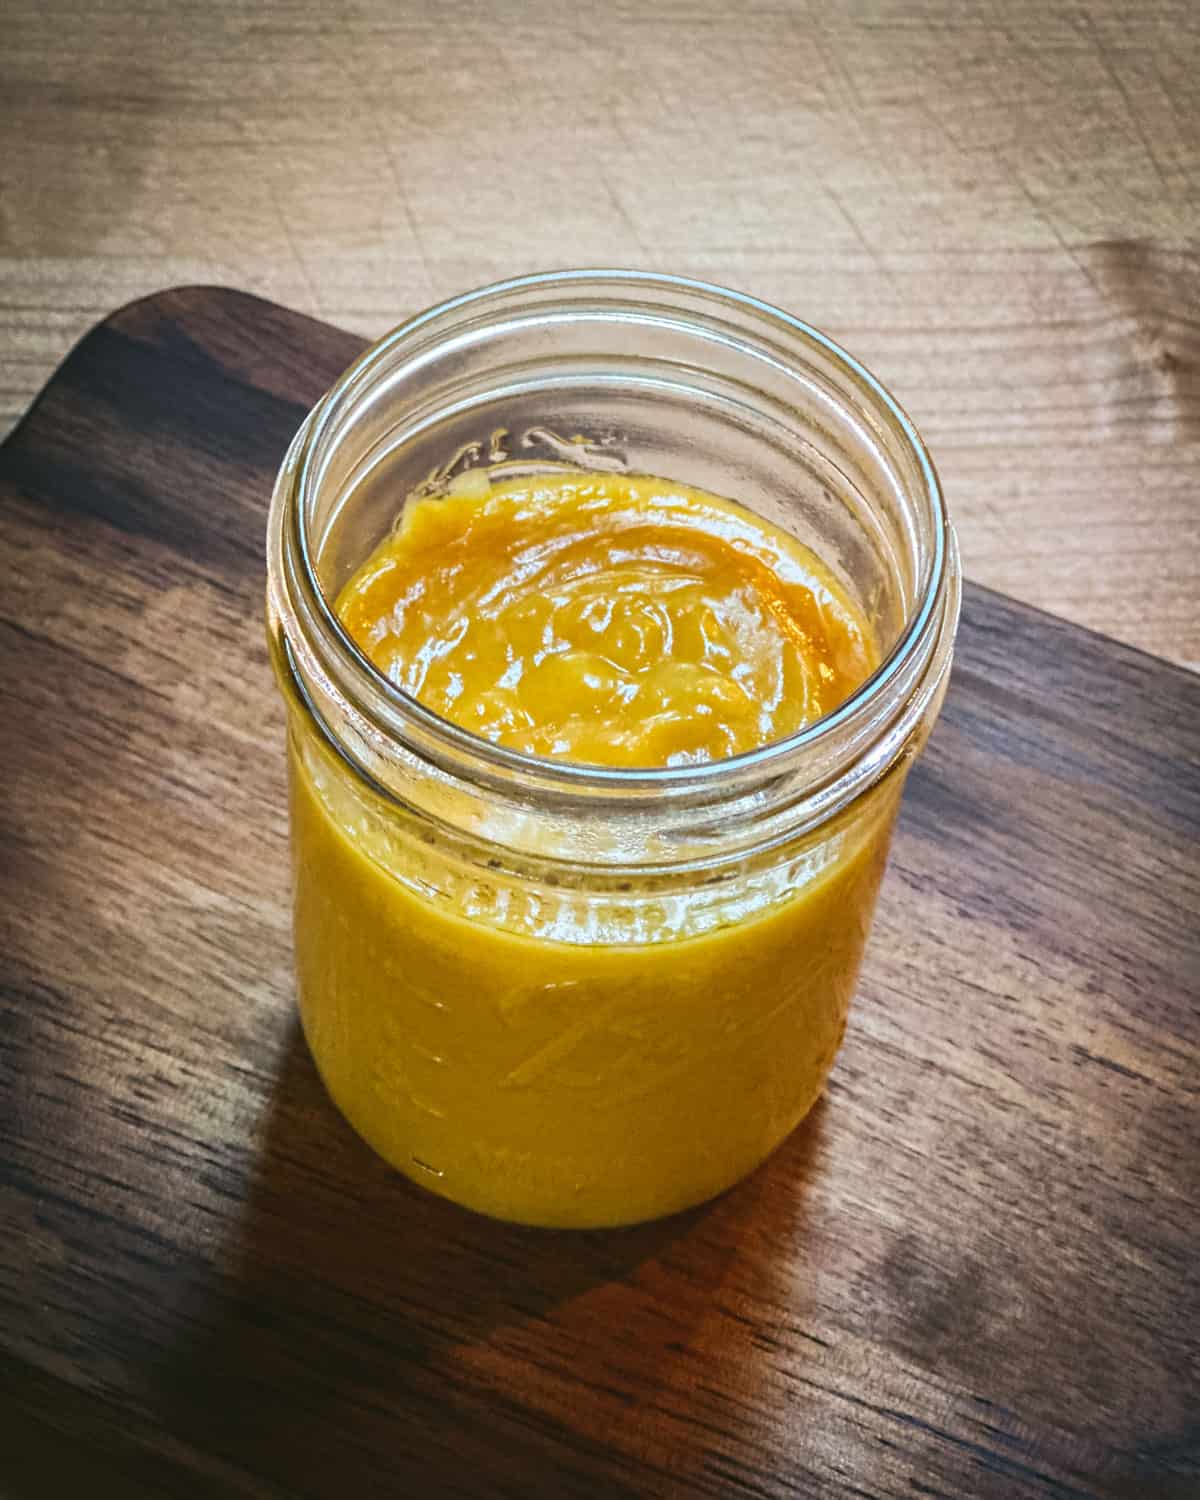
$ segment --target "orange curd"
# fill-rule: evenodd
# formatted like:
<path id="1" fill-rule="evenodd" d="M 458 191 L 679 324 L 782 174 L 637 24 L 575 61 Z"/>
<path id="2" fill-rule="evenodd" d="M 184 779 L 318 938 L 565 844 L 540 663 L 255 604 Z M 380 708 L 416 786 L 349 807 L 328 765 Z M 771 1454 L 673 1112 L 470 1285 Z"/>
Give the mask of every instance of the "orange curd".
<path id="1" fill-rule="evenodd" d="M 299 1005 L 310 1046 L 332 1096 L 361 1135 L 389 1161 L 430 1188 L 487 1214 L 547 1226 L 624 1224 L 679 1210 L 717 1193 L 753 1168 L 801 1119 L 817 1098 L 841 1040 L 902 779 L 891 775 L 784 866 L 718 900 L 708 886 L 646 902 L 618 896 L 581 905 L 566 888 L 509 881 L 500 867 L 484 881 L 399 822 L 353 777 L 309 721 L 294 716 L 290 757 Z M 531 755 L 619 766 L 681 765 L 736 754 L 793 732 L 833 708 L 874 669 L 877 651 L 865 620 L 825 566 L 791 537 L 731 502 L 662 479 L 571 473 L 493 484 L 477 471 L 446 497 L 409 502 L 396 527 L 341 591 L 336 610 L 353 641 L 391 681 L 474 733 Z"/>

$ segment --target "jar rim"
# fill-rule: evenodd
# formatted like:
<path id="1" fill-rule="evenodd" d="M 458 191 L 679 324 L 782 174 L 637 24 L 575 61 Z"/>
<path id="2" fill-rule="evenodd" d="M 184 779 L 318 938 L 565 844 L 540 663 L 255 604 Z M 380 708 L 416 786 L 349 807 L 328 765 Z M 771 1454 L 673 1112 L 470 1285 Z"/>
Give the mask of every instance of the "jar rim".
<path id="1" fill-rule="evenodd" d="M 531 779 L 559 793 L 641 796 L 655 791 L 708 796 L 795 769 L 799 761 L 829 746 L 884 700 L 925 644 L 932 651 L 945 632 L 936 628 L 947 611 L 947 575 L 958 570 L 954 536 L 935 466 L 911 418 L 885 387 L 861 362 L 819 329 L 764 300 L 699 279 L 631 269 L 585 268 L 528 274 L 499 281 L 439 302 L 404 322 L 363 351 L 323 397 L 299 431 L 284 466 L 295 475 L 289 529 L 301 565 L 297 580 L 307 596 L 310 617 L 348 669 L 360 703 L 383 701 L 388 721 L 419 730 L 426 747 L 443 752 L 460 771 L 465 760 L 479 774 L 509 783 L 515 778 Z M 614 767 L 535 756 L 490 741 L 440 715 L 381 673 L 347 632 L 319 580 L 305 522 L 308 500 L 318 479 L 313 458 L 349 402 L 385 361 L 432 324 L 512 295 L 558 289 L 582 292 L 590 290 L 684 293 L 749 318 L 753 327 L 780 333 L 827 356 L 893 427 L 915 468 L 932 518 L 930 551 L 915 600 L 894 643 L 875 671 L 832 711 L 791 734 L 731 757 L 680 766 Z M 957 616 L 957 576 L 953 577 L 952 611 Z"/>

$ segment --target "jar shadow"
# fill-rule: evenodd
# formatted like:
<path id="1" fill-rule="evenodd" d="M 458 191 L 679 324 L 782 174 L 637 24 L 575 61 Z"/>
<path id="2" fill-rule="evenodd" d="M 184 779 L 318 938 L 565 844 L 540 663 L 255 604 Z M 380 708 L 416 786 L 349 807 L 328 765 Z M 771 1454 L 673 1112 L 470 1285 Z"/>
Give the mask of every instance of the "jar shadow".
<path id="1" fill-rule="evenodd" d="M 631 1409 L 675 1389 L 684 1401 L 699 1358 L 713 1372 L 737 1342 L 738 1386 L 747 1389 L 754 1352 L 744 1321 L 718 1314 L 745 1248 L 762 1276 L 763 1234 L 795 1236 L 823 1131 L 824 1103 L 756 1174 L 717 1200 L 669 1219 L 620 1230 L 549 1231 L 504 1224 L 468 1212 L 408 1182 L 361 1142 L 329 1101 L 297 1024 L 288 1037 L 240 1229 L 218 1295 L 208 1286 L 185 1347 L 176 1347 L 155 1381 L 154 1402 L 174 1435 L 237 1468 L 310 1494 L 341 1493 L 346 1480 L 346 1445 L 353 1447 L 356 1478 L 439 1486 L 437 1492 L 468 1492 L 481 1467 L 559 1464 L 560 1493 L 570 1493 L 571 1464 L 594 1475 L 596 1445 L 626 1447 Z"/>

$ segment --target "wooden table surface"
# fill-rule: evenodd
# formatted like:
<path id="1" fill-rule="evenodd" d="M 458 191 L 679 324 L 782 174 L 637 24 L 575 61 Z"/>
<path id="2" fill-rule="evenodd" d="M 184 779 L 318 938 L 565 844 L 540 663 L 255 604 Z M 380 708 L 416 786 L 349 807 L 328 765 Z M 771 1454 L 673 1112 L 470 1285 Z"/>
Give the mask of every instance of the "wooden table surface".
<path id="1" fill-rule="evenodd" d="M 304 410 L 359 346 L 352 336 L 243 296 L 199 290 L 148 299 L 109 320 L 78 348 L 0 453 L 0 1492 L 2 1500 L 399 1497 L 770 1500 L 1194 1500 L 1200 1490 L 1200 677 L 970 585 L 943 717 L 910 780 L 850 1028 L 824 1103 L 760 1171 L 711 1206 L 634 1231 L 552 1234 L 490 1223 L 426 1194 L 389 1169 L 356 1138 L 325 1097 L 293 1016 L 281 717 L 262 638 L 263 530 L 272 474 Z"/>
<path id="2" fill-rule="evenodd" d="M 555 0 L 224 0 L 5 0 L 0 48 L 0 432 L 14 422 L 74 339 L 116 305 L 163 286 L 201 281 L 244 287 L 372 336 L 432 300 L 516 272 L 568 265 L 621 264 L 700 275 L 773 299 L 842 339 L 897 392 L 933 444 L 959 525 L 968 576 L 1176 661 L 1200 663 L 1200 10 L 1194 0 L 675 0 L 578 7 Z"/>

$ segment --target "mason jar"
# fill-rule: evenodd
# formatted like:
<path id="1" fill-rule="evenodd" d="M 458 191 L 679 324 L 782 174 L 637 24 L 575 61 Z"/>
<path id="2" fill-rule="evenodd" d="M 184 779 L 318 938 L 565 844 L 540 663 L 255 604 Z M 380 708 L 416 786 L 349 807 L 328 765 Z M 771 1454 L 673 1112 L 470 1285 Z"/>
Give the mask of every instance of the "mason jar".
<path id="1" fill-rule="evenodd" d="M 861 364 L 812 327 L 751 297 L 682 278 L 609 271 L 526 276 L 459 297 L 418 316 L 373 345 L 342 377 L 302 424 L 277 478 L 268 531 L 268 636 L 287 712 L 297 994 L 304 1033 L 329 1094 L 353 1127 L 384 1158 L 421 1185 L 486 1215 L 542 1226 L 616 1226 L 677 1212 L 717 1194 L 754 1169 L 802 1120 L 820 1093 L 842 1038 L 905 776 L 929 734 L 944 694 L 960 603 L 958 554 L 934 467 L 909 418 Z M 480 738 L 434 713 L 375 670 L 343 628 L 331 602 L 413 500 L 467 492 L 488 480 L 575 471 L 659 475 L 735 500 L 813 549 L 870 621 L 880 647 L 880 666 L 837 710 L 784 739 L 714 763 L 629 770 L 530 757 Z"/>

